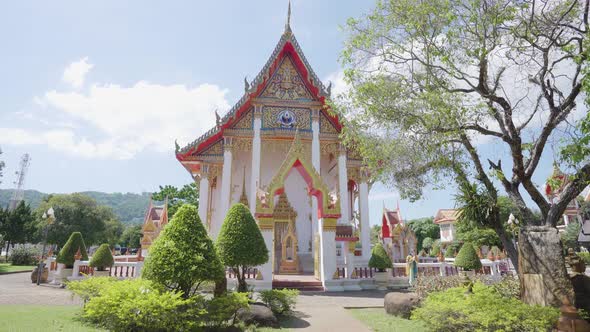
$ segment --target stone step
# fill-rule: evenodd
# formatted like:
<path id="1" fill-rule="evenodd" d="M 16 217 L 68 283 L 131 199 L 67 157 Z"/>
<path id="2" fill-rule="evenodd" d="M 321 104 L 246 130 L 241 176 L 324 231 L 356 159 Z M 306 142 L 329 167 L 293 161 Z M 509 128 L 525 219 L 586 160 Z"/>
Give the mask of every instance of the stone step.
<path id="1" fill-rule="evenodd" d="M 324 291 L 324 287 L 322 285 L 321 281 L 308 281 L 286 280 L 273 280 L 272 285 L 272 289 L 295 289 L 301 291 Z"/>

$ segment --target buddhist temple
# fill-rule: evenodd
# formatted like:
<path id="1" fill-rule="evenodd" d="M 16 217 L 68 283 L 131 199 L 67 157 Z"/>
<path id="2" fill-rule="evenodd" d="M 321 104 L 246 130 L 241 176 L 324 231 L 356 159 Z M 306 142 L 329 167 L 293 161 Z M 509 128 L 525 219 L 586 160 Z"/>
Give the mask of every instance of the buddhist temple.
<path id="1" fill-rule="evenodd" d="M 390 210 L 384 207 L 383 208 L 381 232 L 380 238 L 391 258 L 393 262 L 405 262 L 408 255 L 417 255 L 417 240 L 415 234 L 408 224 L 405 223 L 402 218 L 399 205 L 396 210 Z"/>
<path id="2" fill-rule="evenodd" d="M 144 222 L 142 228 L 142 237 L 140 242 L 141 244 L 142 256 L 146 257 L 150 246 L 160 233 L 163 228 L 168 222 L 168 209 L 167 198 L 162 206 L 155 206 L 150 198 L 149 205 L 145 215 Z"/>
<path id="3" fill-rule="evenodd" d="M 545 193 L 550 203 L 553 203 L 554 200 L 559 197 L 563 189 L 567 184 L 570 181 L 568 176 L 562 172 L 557 163 L 554 163 L 553 170 L 545 185 Z M 558 229 L 563 230 L 571 222 L 583 223 L 583 219 L 580 212 L 580 208 L 577 199 L 573 199 L 568 205 L 564 212 L 561 220 L 558 224 Z"/>
<path id="4" fill-rule="evenodd" d="M 289 13 L 284 30 L 274 50 L 253 81 L 245 80 L 243 96 L 222 116 L 217 116 L 216 126 L 184 147 L 176 146 L 176 158 L 199 185 L 199 214 L 213 239 L 217 237 L 226 214 L 231 205 L 242 201 L 255 216 L 272 258 L 258 270 L 262 273 L 256 282 L 256 288 L 271 288 L 273 276 L 285 274 L 299 274 L 315 276 L 327 290 L 341 290 L 337 274 L 338 261 L 351 266 L 353 259 L 365 263 L 370 257 L 370 233 L 368 204 L 369 178 L 359 154 L 344 147 L 339 138 L 343 123 L 330 110 L 326 102 L 330 98 L 331 84 L 326 87 L 313 71 L 291 29 Z M 360 247 L 360 256 L 354 256 L 354 246 Z M 260 40 L 252 39 L 253 47 L 260 44 Z"/>

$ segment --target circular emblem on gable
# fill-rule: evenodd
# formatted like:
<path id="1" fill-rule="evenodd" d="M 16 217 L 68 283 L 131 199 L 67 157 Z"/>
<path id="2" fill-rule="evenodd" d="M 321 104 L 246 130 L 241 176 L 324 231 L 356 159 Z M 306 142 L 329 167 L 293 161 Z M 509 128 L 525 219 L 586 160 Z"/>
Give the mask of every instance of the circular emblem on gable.
<path id="1" fill-rule="evenodd" d="M 294 128 L 296 121 L 295 115 L 293 111 L 289 110 L 285 109 L 287 110 L 283 110 L 278 114 L 277 121 L 282 128 Z"/>

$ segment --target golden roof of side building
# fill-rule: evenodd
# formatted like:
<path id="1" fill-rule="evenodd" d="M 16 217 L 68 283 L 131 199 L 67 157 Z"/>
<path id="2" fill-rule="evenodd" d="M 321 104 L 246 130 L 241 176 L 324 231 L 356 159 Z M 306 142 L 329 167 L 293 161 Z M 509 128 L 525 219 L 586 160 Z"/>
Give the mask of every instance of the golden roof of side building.
<path id="1" fill-rule="evenodd" d="M 456 222 L 459 215 L 459 210 L 455 209 L 439 209 L 436 214 L 434 218 L 434 223 L 438 224 L 441 223 L 452 223 Z"/>

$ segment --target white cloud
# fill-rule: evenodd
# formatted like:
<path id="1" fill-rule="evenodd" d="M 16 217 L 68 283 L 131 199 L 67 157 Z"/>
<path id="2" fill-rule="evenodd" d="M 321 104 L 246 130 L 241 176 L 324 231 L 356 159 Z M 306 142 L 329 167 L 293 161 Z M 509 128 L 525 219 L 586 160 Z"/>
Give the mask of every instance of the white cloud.
<path id="1" fill-rule="evenodd" d="M 193 87 L 180 84 L 164 85 L 141 81 L 129 87 L 114 84 L 93 84 L 85 91 L 48 91 L 44 95 L 34 97 L 32 103 L 35 107 L 34 111 L 20 112 L 19 117 L 23 123 L 13 127 L 0 127 L 0 144 L 23 145 L 43 145 L 53 150 L 82 158 L 121 159 L 130 159 L 142 151 L 158 152 L 172 154 L 174 150 L 174 140 L 183 145 L 195 139 L 215 125 L 214 109 L 227 110 L 229 105 L 225 98 L 227 92 L 216 85 L 204 84 Z"/>
<path id="2" fill-rule="evenodd" d="M 86 74 L 95 66 L 92 64 L 88 63 L 88 57 L 85 57 L 75 62 L 72 62 L 64 71 L 62 78 L 62 80 L 70 85 L 75 88 L 79 88 L 83 86 Z"/>

